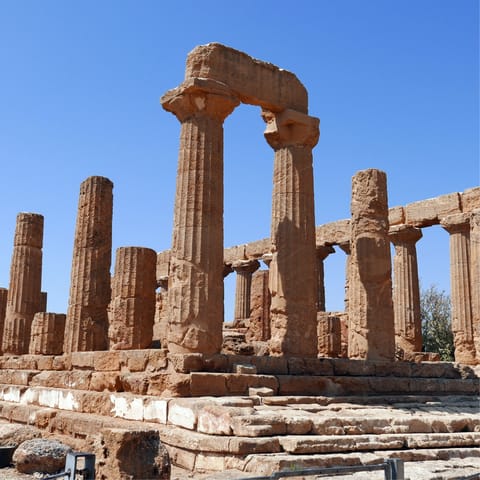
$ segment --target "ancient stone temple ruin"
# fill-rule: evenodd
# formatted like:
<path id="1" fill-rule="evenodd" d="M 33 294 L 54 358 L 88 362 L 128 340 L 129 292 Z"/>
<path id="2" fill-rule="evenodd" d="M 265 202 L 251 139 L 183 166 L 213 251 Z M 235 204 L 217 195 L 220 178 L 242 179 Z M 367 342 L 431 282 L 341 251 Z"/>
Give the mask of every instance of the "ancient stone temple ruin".
<path id="1" fill-rule="evenodd" d="M 370 463 L 387 457 L 414 460 L 466 459 L 479 462 L 480 431 L 478 366 L 480 362 L 480 187 L 389 208 L 386 173 L 372 168 L 352 175 L 351 218 L 322 225 L 315 225 L 312 152 L 319 139 L 319 119 L 309 114 L 306 90 L 294 74 L 217 43 L 196 47 L 188 56 L 184 82 L 160 98 L 163 108 L 176 116 L 180 124 L 180 145 L 171 250 L 157 253 L 155 246 L 118 248 L 112 263 L 113 182 L 103 177 L 88 177 L 81 185 L 73 247 L 70 293 L 67 313 L 46 312 L 46 293 L 41 291 L 43 216 L 32 213 L 20 213 L 17 220 L 8 290 L 0 288 L 0 329 L 3 353 L 0 359 L 0 416 L 12 422 L 35 425 L 46 434 L 67 435 L 73 446 L 96 452 L 98 478 L 121 478 L 114 444 L 134 435 L 156 435 L 165 446 L 174 465 L 197 472 L 229 470 L 266 475 L 282 468 Z M 270 238 L 226 248 L 223 243 L 223 121 L 241 102 L 257 106 L 266 125 L 264 135 L 274 158 L 271 228 Z M 440 362 L 436 353 L 422 351 L 419 286 L 416 245 L 422 238 L 422 229 L 439 224 L 449 233 L 455 362 Z M 325 312 L 324 260 L 339 250 L 346 253 L 344 312 Z M 236 275 L 236 296 L 233 322 L 224 322 L 224 278 L 228 275 Z M 169 478 L 166 465 L 160 478 Z"/>

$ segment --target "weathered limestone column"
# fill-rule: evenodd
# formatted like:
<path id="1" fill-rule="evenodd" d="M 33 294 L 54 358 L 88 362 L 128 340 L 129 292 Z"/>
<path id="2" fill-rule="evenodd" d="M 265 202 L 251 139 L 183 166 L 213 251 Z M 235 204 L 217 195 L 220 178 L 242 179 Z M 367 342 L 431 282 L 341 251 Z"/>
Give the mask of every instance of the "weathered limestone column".
<path id="1" fill-rule="evenodd" d="M 316 254 L 317 282 L 317 311 L 321 311 L 324 312 L 326 308 L 325 295 L 324 268 L 324 261 L 330 253 L 335 253 L 335 249 L 331 246 L 316 246 Z"/>
<path id="2" fill-rule="evenodd" d="M 110 278 L 112 239 L 113 183 L 107 178 L 96 176 L 88 178 L 81 184 L 74 242 L 69 301 L 66 321 L 64 345 L 64 352 L 106 350 L 108 345 L 108 318 L 107 311 L 111 293 Z"/>
<path id="3" fill-rule="evenodd" d="M 344 310 L 348 315 L 349 307 L 349 293 L 350 271 L 350 266 L 351 256 L 350 241 L 339 243 L 339 246 L 346 255 L 345 264 L 345 285 L 344 289 L 345 295 L 344 303 L 345 307 L 344 306 Z"/>
<path id="4" fill-rule="evenodd" d="M 63 340 L 66 318 L 65 314 L 43 312 L 39 312 L 35 314 L 32 324 L 29 351 L 30 354 L 56 355 L 61 355 L 63 352 Z"/>
<path id="5" fill-rule="evenodd" d="M 317 329 L 318 342 L 318 357 L 328 357 L 332 358 L 341 356 L 341 322 L 340 317 L 330 312 L 323 312 L 317 312 L 318 330 Z"/>
<path id="6" fill-rule="evenodd" d="M 420 308 L 420 297 L 416 248 L 415 244 L 422 236 L 422 231 L 412 226 L 402 225 L 391 226 L 389 233 L 389 237 L 395 248 L 395 255 L 393 261 L 394 278 L 393 285 L 393 297 L 395 328 L 395 338 L 396 348 L 405 353 L 422 352 L 422 338 Z"/>
<path id="7" fill-rule="evenodd" d="M 472 211 L 470 222 L 470 245 L 471 277 L 472 319 L 474 340 L 476 351 L 476 357 L 477 363 L 480 362 L 480 209 Z"/>
<path id="8" fill-rule="evenodd" d="M 448 216 L 441 220 L 441 224 L 450 235 L 450 273 L 451 285 L 452 329 L 454 337 L 455 355 L 455 360 L 460 363 L 467 364 L 474 364 L 476 355 L 473 334 L 472 302 L 470 271 L 470 222 L 469 214 L 461 213 Z"/>
<path id="9" fill-rule="evenodd" d="M 278 114 L 263 110 L 263 117 L 267 124 L 265 137 L 275 152 L 273 181 L 271 237 L 272 249 L 272 260 L 270 268 L 271 314 L 271 328 L 270 351 L 272 355 L 281 355 L 315 357 L 317 353 L 317 323 L 316 319 L 317 291 L 315 244 L 314 200 L 313 183 L 312 150 L 319 138 L 319 119 L 291 110 L 285 110 Z"/>
<path id="10" fill-rule="evenodd" d="M 138 247 L 119 247 L 116 252 L 115 270 L 112 287 L 112 299 L 109 307 L 110 319 L 108 332 L 110 349 L 116 350 L 139 349 L 150 348 L 152 341 L 155 310 L 155 291 L 157 286 L 156 269 L 157 254 L 153 249 Z"/>
<path id="11" fill-rule="evenodd" d="M 388 219 L 387 182 L 385 172 L 374 169 L 368 169 L 356 173 L 352 179 L 351 224 L 351 255 L 349 273 L 349 331 L 348 352 L 349 358 L 373 360 L 393 360 L 395 352 L 394 315 L 392 297 L 391 262 L 390 243 L 388 237 L 389 224 Z"/>
<path id="12" fill-rule="evenodd" d="M 211 354 L 220 352 L 222 344 L 223 302 L 223 121 L 240 102 L 223 84 L 212 80 L 191 79 L 165 95 L 161 101 L 164 108 L 175 114 L 182 125 L 181 131 L 174 215 L 174 221 L 169 280 L 169 319 L 168 348 L 170 352 L 183 353 L 196 352 Z"/>
<path id="13" fill-rule="evenodd" d="M 8 290 L 5 288 L 0 288 L 0 351 L 1 353 L 5 321 L 6 308 L 7 302 Z"/>
<path id="14" fill-rule="evenodd" d="M 265 341 L 269 340 L 271 334 L 270 323 L 270 307 L 269 274 L 269 270 L 258 270 L 252 275 L 251 294 L 251 311 L 249 320 L 247 324 L 246 341 Z"/>
<path id="15" fill-rule="evenodd" d="M 42 249 L 43 239 L 43 229 L 44 219 L 42 215 L 31 213 L 18 213 L 17 218 L 13 252 L 10 271 L 10 283 L 8 291 L 3 341 L 3 353 L 21 354 L 28 353 L 30 338 L 31 326 L 34 315 L 39 310 L 41 302 Z"/>
<path id="16" fill-rule="evenodd" d="M 250 301 L 252 274 L 261 266 L 257 260 L 241 260 L 232 264 L 232 268 L 236 273 L 236 287 L 235 298 L 234 321 L 237 322 L 241 320 L 244 320 L 250 317 Z"/>

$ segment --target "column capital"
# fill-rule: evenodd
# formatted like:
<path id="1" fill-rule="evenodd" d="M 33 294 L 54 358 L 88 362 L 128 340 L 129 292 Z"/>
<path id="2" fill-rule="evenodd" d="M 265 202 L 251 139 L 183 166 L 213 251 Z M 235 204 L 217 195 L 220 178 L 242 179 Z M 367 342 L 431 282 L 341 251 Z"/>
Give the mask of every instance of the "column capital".
<path id="1" fill-rule="evenodd" d="M 260 263 L 255 259 L 249 259 L 245 260 L 239 260 L 232 263 L 232 269 L 237 273 L 252 273 L 256 271 L 260 266 Z"/>
<path id="2" fill-rule="evenodd" d="M 441 219 L 440 224 L 447 232 L 451 234 L 455 233 L 468 232 L 470 225 L 470 213 L 460 213 L 456 214 L 450 215 Z"/>
<path id="3" fill-rule="evenodd" d="M 322 260 L 322 261 L 330 255 L 330 254 L 335 253 L 335 249 L 332 246 L 328 245 L 317 245 L 316 248 L 316 255 L 318 260 Z"/>
<path id="4" fill-rule="evenodd" d="M 291 109 L 287 109 L 279 113 L 263 110 L 262 117 L 267 124 L 264 136 L 271 147 L 276 150 L 284 147 L 293 146 L 308 147 L 313 148 L 318 142 L 320 133 L 319 128 L 319 119 Z"/>
<path id="5" fill-rule="evenodd" d="M 172 113 L 182 122 L 192 117 L 199 116 L 206 116 L 211 117 L 223 122 L 228 115 L 239 105 L 240 101 L 225 84 L 214 80 L 207 79 L 193 78 L 184 82 L 178 87 L 169 91 L 161 98 L 160 102 L 164 109 Z"/>
<path id="6" fill-rule="evenodd" d="M 390 241 L 395 245 L 409 243 L 415 244 L 423 235 L 421 229 L 408 225 L 399 225 L 391 226 L 388 233 Z"/>

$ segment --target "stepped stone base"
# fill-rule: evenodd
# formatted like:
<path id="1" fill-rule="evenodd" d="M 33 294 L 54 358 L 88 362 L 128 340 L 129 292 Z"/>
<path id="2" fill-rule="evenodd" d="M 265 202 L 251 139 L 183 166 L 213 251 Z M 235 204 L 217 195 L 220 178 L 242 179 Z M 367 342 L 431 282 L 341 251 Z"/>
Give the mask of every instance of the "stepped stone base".
<path id="1" fill-rule="evenodd" d="M 175 466 L 198 475 L 203 472 L 241 472 L 250 476 L 267 475 L 293 465 L 297 468 L 375 463 L 387 458 L 401 458 L 407 462 L 448 461 L 465 458 L 471 464 L 480 463 L 480 395 L 478 372 L 472 368 L 450 363 L 369 362 L 340 359 L 312 359 L 225 355 L 168 355 L 162 349 L 107 352 L 84 352 L 61 356 L 22 355 L 0 357 L 0 418 L 12 422 L 34 425 L 49 435 L 64 437 L 77 449 L 95 452 L 95 441 L 103 430 L 117 428 L 128 430 L 147 429 L 158 432 Z"/>

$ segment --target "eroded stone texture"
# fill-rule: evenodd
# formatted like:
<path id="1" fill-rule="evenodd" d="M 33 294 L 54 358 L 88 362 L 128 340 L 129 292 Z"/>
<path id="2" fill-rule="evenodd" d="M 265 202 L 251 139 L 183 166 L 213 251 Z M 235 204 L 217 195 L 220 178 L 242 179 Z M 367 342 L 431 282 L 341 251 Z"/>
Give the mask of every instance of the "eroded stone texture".
<path id="1" fill-rule="evenodd" d="M 259 270 L 253 274 L 251 286 L 251 298 L 250 303 L 251 307 L 249 320 L 247 325 L 246 338 L 247 342 L 256 341 L 267 341 L 270 337 L 270 296 L 268 284 L 269 282 L 269 270 Z"/>
<path id="2" fill-rule="evenodd" d="M 232 92 L 244 103 L 251 104 L 278 111 L 290 108 L 307 114 L 308 108 L 308 96 L 305 88 L 294 74 L 278 67 L 270 63 L 255 59 L 245 53 L 217 43 L 198 46 L 188 54 L 186 65 L 185 80 L 200 78 L 215 80 L 229 86 Z"/>
<path id="3" fill-rule="evenodd" d="M 351 222 L 351 256 L 349 272 L 349 335 L 348 350 L 350 358 L 374 360 L 394 360 L 394 318 L 392 298 L 391 264 L 390 243 L 388 237 L 388 207 L 386 173 L 375 169 L 367 169 L 355 174 L 352 181 Z"/>
<path id="4" fill-rule="evenodd" d="M 66 318 L 65 314 L 52 313 L 48 312 L 39 312 L 35 314 L 32 324 L 29 350 L 29 354 L 59 355 L 63 354 L 63 342 Z"/>
<path id="5" fill-rule="evenodd" d="M 480 208 L 473 211 L 471 215 L 470 223 L 471 231 L 470 229 L 471 277 L 472 317 L 474 340 L 476 351 L 476 356 L 477 362 L 480 362 Z"/>
<path id="6" fill-rule="evenodd" d="M 318 330 L 317 328 L 318 342 L 318 357 L 337 357 L 341 356 L 341 322 L 340 317 L 328 312 L 317 312 Z"/>
<path id="7" fill-rule="evenodd" d="M 477 186 L 466 190 L 461 194 L 461 200 L 462 212 L 465 213 L 473 212 L 480 209 L 480 187 Z"/>
<path id="8" fill-rule="evenodd" d="M 330 246 L 317 246 L 316 248 L 317 286 L 317 311 L 325 311 L 325 294 L 324 271 L 324 261 L 330 253 L 335 253 L 335 249 Z"/>
<path id="9" fill-rule="evenodd" d="M 155 310 L 153 330 L 153 341 L 159 341 L 162 348 L 167 348 L 168 318 L 168 289 L 163 288 L 158 292 L 156 293 L 155 300 Z"/>
<path id="10" fill-rule="evenodd" d="M 107 178 L 95 176 L 88 178 L 81 184 L 74 242 L 69 303 L 66 322 L 64 346 L 64 352 L 103 350 L 107 348 L 108 340 L 108 321 L 107 310 L 110 299 L 111 290 L 110 283 L 110 274 L 112 239 L 113 183 Z"/>
<path id="11" fill-rule="evenodd" d="M 8 291 L 6 288 L 0 288 L 0 344 L 3 337 L 4 328 L 5 320 L 6 307 L 7 303 Z M 1 346 L 0 346 L 0 350 L 1 350 Z"/>
<path id="12" fill-rule="evenodd" d="M 349 241 L 351 228 L 350 225 L 350 219 L 346 219 L 337 221 L 324 224 L 316 227 L 316 245 L 331 245 L 344 243 Z"/>
<path id="13" fill-rule="evenodd" d="M 116 254 L 115 270 L 112 287 L 112 297 L 109 309 L 109 328 L 108 332 L 110 349 L 116 350 L 137 349 L 143 349 L 151 346 L 152 341 L 155 310 L 156 270 L 157 255 L 154 250 L 140 247 L 122 247 L 117 249 Z"/>
<path id="14" fill-rule="evenodd" d="M 175 114 L 182 124 L 181 132 L 174 217 L 174 226 L 169 279 L 169 324 L 168 347 L 171 352 L 199 352 L 210 354 L 219 352 L 222 344 L 223 302 L 223 121 L 240 102 L 222 83 L 207 80 L 191 79 L 178 88 L 167 93 L 162 99 L 162 104 L 165 109 Z"/>
<path id="15" fill-rule="evenodd" d="M 319 138 L 319 120 L 292 110 L 287 110 L 279 114 L 264 111 L 263 116 L 267 124 L 265 135 L 268 142 L 275 152 L 272 201 L 272 221 L 271 226 L 272 260 L 270 267 L 271 317 L 271 329 L 270 350 L 272 355 L 287 355 L 316 356 L 317 352 L 316 329 L 317 331 L 316 310 L 317 297 L 316 286 L 315 234 L 313 185 L 312 150 Z"/>
<path id="16" fill-rule="evenodd" d="M 171 465 L 168 452 L 160 440 L 158 431 L 145 429 L 145 430 L 134 429 L 104 428 L 100 434 L 100 440 L 96 446 L 96 476 L 99 480 L 128 479 L 159 480 L 166 480 L 170 478 Z"/>
<path id="17" fill-rule="evenodd" d="M 19 213 L 17 218 L 13 252 L 10 271 L 10 283 L 8 291 L 2 351 L 6 353 L 19 354 L 28 353 L 30 338 L 31 326 L 34 314 L 40 310 L 41 304 L 42 245 L 43 241 L 43 216 L 35 213 Z"/>
<path id="18" fill-rule="evenodd" d="M 424 227 L 439 224 L 441 219 L 447 216 L 461 212 L 460 194 L 455 192 L 437 197 L 423 200 L 405 205 L 405 211 L 406 223 L 418 227 Z"/>
<path id="19" fill-rule="evenodd" d="M 422 348 L 422 339 L 420 309 L 420 297 L 416 248 L 415 244 L 422 236 L 421 230 L 411 226 L 399 225 L 390 228 L 389 233 L 390 239 L 395 247 L 395 255 L 393 261 L 394 278 L 393 285 L 393 297 L 395 328 L 395 340 L 397 353 L 403 357 L 405 353 L 420 352 Z"/>
<path id="20" fill-rule="evenodd" d="M 236 322 L 244 320 L 250 317 L 250 298 L 251 292 L 252 274 L 261 266 L 257 260 L 241 260 L 233 263 L 232 267 L 236 274 L 236 287 L 235 298 L 234 321 Z"/>
<path id="21" fill-rule="evenodd" d="M 460 363 L 469 364 L 474 364 L 476 355 L 473 334 L 473 325 L 471 295 L 470 262 L 470 215 L 463 213 L 449 216 L 443 219 L 441 225 L 450 233 L 450 260 L 452 323 L 452 329 L 454 337 L 455 353 L 455 360 Z"/>

